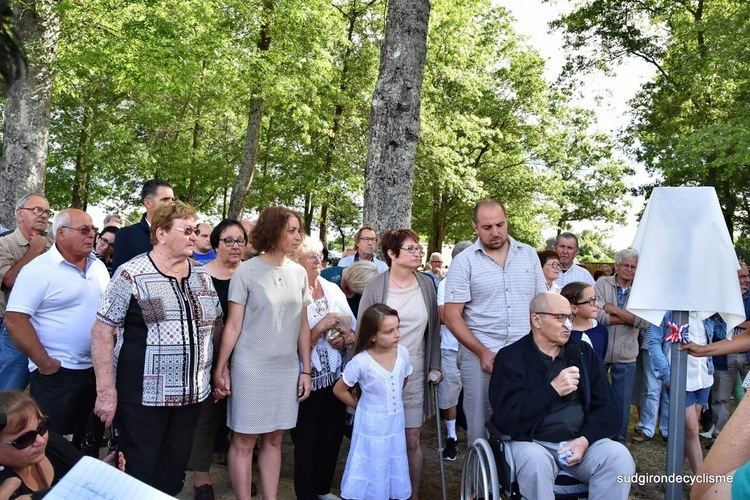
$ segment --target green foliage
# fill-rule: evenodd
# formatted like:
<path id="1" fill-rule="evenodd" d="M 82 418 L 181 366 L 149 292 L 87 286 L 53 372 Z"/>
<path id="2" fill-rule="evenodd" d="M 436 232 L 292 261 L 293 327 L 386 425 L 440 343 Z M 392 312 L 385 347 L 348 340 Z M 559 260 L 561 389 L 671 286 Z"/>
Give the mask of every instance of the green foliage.
<path id="1" fill-rule="evenodd" d="M 609 235 L 606 232 L 586 229 L 579 235 L 579 251 L 578 260 L 584 262 L 613 262 L 615 251 L 605 242 Z"/>
<path id="2" fill-rule="evenodd" d="M 606 136 L 591 133 L 592 114 L 569 107 L 567 95 L 553 89 L 543 78 L 544 63 L 537 53 L 522 43 L 512 27 L 512 19 L 506 11 L 488 1 L 467 0 L 462 2 L 435 2 L 433 6 L 422 105 L 423 125 L 418 153 L 415 187 L 414 226 L 431 237 L 432 250 L 440 247 L 433 240 L 457 241 L 471 236 L 470 214 L 473 204 L 482 198 L 493 197 L 503 200 L 509 212 L 511 233 L 516 238 L 537 246 L 541 243 L 541 229 L 546 226 L 566 227 L 569 222 L 580 220 L 622 221 L 624 211 L 623 195 L 626 190 L 622 179 L 631 172 L 625 165 L 613 159 L 613 148 Z"/>
<path id="3" fill-rule="evenodd" d="M 139 206 L 137 196 L 142 180 L 156 176 L 172 180 L 177 196 L 213 217 L 226 213 L 228 198 L 243 152 L 251 96 L 261 97 L 264 103 L 257 166 L 246 205 L 251 213 L 275 202 L 303 210 L 314 225 L 323 223 L 333 238 L 343 243 L 360 223 L 369 116 L 384 29 L 385 6 L 383 0 L 86 0 L 61 0 L 62 23 L 52 107 L 47 192 L 54 208 L 97 204 L 126 213 Z M 539 246 L 543 226 L 565 227 L 576 220 L 622 220 L 623 178 L 631 172 L 614 158 L 610 140 L 592 131 L 592 114 L 570 107 L 568 96 L 545 81 L 543 59 L 514 32 L 510 15 L 491 0 L 435 0 L 432 4 L 414 190 L 413 227 L 434 246 L 471 237 L 470 213 L 474 202 L 485 197 L 501 198 L 509 209 L 511 234 L 520 240 Z M 257 49 L 264 32 L 268 37 L 268 50 Z"/>
<path id="4" fill-rule="evenodd" d="M 609 68 L 625 57 L 635 57 L 649 62 L 656 70 L 655 75 L 633 101 L 634 119 L 627 133 L 626 143 L 638 159 L 660 177 L 662 185 L 677 186 L 710 185 L 716 189 L 730 233 L 750 234 L 750 154 L 747 147 L 750 142 L 750 64 L 747 41 L 750 34 L 750 3 L 738 0 L 589 0 L 578 4 L 575 10 L 557 21 L 557 26 L 566 29 L 567 44 L 574 52 L 569 61 L 569 69 Z"/>

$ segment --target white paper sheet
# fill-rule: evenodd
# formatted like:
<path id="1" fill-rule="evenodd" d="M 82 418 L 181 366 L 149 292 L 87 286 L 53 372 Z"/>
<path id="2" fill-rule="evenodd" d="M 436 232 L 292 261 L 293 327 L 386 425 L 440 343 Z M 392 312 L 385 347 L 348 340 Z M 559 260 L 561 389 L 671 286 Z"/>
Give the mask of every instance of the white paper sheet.
<path id="1" fill-rule="evenodd" d="M 74 499 L 87 500 L 91 499 L 102 500 L 156 500 L 171 499 L 171 497 L 103 462 L 88 456 L 84 456 L 58 483 L 44 498 L 51 500 L 67 500 Z"/>
<path id="2" fill-rule="evenodd" d="M 667 310 L 698 311 L 703 318 L 719 312 L 727 324 L 728 331 L 746 319 L 737 275 L 738 261 L 713 187 L 662 187 L 654 189 L 648 202 L 634 240 L 633 246 L 640 254 L 636 276 L 629 296 L 627 310 L 653 324 L 660 324 Z"/>

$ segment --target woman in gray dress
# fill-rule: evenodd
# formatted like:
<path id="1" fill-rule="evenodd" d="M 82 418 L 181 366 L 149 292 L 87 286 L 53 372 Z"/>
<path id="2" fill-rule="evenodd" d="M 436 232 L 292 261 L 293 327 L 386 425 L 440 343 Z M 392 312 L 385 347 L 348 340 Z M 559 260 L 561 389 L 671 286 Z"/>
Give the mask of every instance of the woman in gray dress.
<path id="1" fill-rule="evenodd" d="M 250 500 L 252 455 L 258 437 L 262 437 L 258 459 L 263 496 L 267 499 L 277 499 L 283 431 L 295 427 L 299 402 L 309 397 L 311 387 L 310 338 L 306 307 L 311 302 L 306 271 L 287 257 L 295 253 L 302 241 L 303 225 L 300 215 L 284 207 L 269 207 L 262 212 L 252 232 L 253 245 L 262 255 L 242 263 L 230 281 L 228 315 L 213 375 L 214 395 L 217 399 L 228 396 L 228 424 L 233 433 L 228 455 L 229 474 L 236 498 Z"/>

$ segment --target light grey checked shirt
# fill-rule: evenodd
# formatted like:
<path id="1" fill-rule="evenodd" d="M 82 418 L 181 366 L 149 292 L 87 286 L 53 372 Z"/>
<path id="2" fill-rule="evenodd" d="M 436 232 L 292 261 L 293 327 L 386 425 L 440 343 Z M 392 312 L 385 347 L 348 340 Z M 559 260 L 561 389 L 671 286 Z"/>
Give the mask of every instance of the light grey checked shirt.
<path id="1" fill-rule="evenodd" d="M 508 236 L 510 246 L 504 268 L 499 266 L 486 252 L 479 239 L 453 260 L 447 274 L 445 297 L 445 303 L 464 303 L 463 317 L 468 327 L 478 340 L 490 350 L 496 352 L 501 348 L 514 342 L 530 332 L 529 314 L 529 305 L 534 296 L 538 293 L 547 291 L 546 283 L 536 251 L 528 245 L 519 242 Z"/>

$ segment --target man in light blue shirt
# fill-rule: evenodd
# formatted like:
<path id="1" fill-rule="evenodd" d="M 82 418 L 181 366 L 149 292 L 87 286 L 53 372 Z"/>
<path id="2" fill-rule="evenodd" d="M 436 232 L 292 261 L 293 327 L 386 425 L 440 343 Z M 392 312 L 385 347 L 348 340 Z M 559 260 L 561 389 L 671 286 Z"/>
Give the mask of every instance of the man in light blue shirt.
<path id="1" fill-rule="evenodd" d="M 354 263 L 360 261 L 369 261 L 375 263 L 378 269 L 378 273 L 382 273 L 388 270 L 388 265 L 384 262 L 374 257 L 377 241 L 377 235 L 373 228 L 368 226 L 364 226 L 359 229 L 355 235 L 355 245 L 356 251 L 354 254 L 346 256 L 340 259 L 338 263 L 339 267 L 345 268 L 350 266 Z"/>

